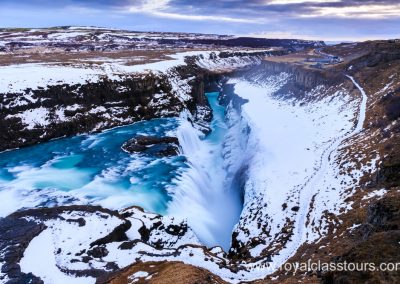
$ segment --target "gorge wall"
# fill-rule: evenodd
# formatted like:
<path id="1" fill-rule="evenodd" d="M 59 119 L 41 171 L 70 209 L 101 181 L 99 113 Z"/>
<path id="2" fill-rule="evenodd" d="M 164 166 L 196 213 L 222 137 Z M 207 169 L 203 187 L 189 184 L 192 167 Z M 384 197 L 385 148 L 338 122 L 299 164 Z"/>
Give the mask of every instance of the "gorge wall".
<path id="1" fill-rule="evenodd" d="M 205 88 L 213 84 L 221 74 L 229 72 L 235 68 L 259 63 L 266 52 L 244 53 L 231 53 L 225 52 L 220 54 L 212 53 L 204 55 L 186 57 L 184 64 L 175 66 L 163 72 L 150 72 L 126 74 L 116 76 L 103 76 L 97 81 L 89 81 L 78 83 L 54 83 L 44 86 L 33 86 L 16 92 L 12 91 L 2 94 L 0 100 L 0 151 L 26 146 L 53 139 L 83 133 L 94 132 L 139 121 L 154 118 L 178 116 L 184 109 L 188 110 L 203 132 L 208 132 L 207 123 L 211 120 L 212 114 L 206 98 L 204 94 Z"/>
<path id="2" fill-rule="evenodd" d="M 205 111 L 204 115 L 209 115 L 209 111 L 204 94 L 204 83 L 207 79 L 206 72 L 199 68 L 184 66 L 176 70 L 180 80 L 187 80 L 188 96 L 186 102 L 173 93 L 172 87 L 165 75 L 153 74 L 130 76 L 120 81 L 114 81 L 106 78 L 99 82 L 83 84 L 67 85 L 68 84 L 48 86 L 48 88 L 28 89 L 24 93 L 14 94 L 16 93 L 3 94 L 0 99 L 1 112 L 0 117 L 0 151 L 34 144 L 56 138 L 101 130 L 117 126 L 124 125 L 137 121 L 160 117 L 177 116 L 185 107 L 195 116 L 198 107 L 203 107 Z M 28 125 L 23 121 L 28 119 L 30 115 L 36 117 L 37 121 L 34 125 Z"/>

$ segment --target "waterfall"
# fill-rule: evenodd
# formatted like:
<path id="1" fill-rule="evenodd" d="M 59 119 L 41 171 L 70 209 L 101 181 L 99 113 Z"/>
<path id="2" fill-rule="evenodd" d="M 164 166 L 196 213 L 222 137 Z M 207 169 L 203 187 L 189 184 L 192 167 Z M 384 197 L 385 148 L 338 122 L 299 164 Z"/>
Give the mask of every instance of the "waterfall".
<path id="1" fill-rule="evenodd" d="M 177 134 L 181 147 L 182 154 L 186 157 L 188 164 L 188 168 L 177 178 L 175 186 L 172 193 L 173 198 L 168 207 L 168 214 L 187 219 L 189 225 L 204 244 L 210 247 L 218 245 L 228 250 L 230 246 L 232 232 L 234 225 L 238 222 L 242 207 L 240 193 L 237 189 L 233 190 L 231 174 L 229 175 L 223 158 L 224 146 L 224 140 L 228 131 L 228 127 L 224 120 L 224 108 L 217 103 L 216 94 L 209 94 L 209 100 L 213 109 L 212 134 L 202 138 L 202 133 L 195 129 L 188 120 L 183 117 L 179 128 Z"/>

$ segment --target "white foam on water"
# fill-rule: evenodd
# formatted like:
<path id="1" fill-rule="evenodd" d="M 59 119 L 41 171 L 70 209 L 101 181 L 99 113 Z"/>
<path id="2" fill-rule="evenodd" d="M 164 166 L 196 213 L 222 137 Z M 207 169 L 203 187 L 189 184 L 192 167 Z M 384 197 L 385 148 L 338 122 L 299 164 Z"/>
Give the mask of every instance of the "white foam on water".
<path id="1" fill-rule="evenodd" d="M 0 207 L 0 217 L 4 217 L 14 212 L 20 205 L 19 199 L 16 195 L 15 191 L 8 189 L 2 189 L 4 190 L 0 190 L 0 199 L 2 203 Z"/>
<path id="2" fill-rule="evenodd" d="M 90 170 L 77 169 L 73 168 L 59 169 L 53 167 L 47 163 L 41 167 L 19 167 L 10 169 L 9 171 L 14 173 L 15 179 L 2 184 L 7 187 L 19 189 L 42 189 L 53 188 L 55 187 L 61 190 L 70 190 L 82 187 L 90 181 L 92 173 Z"/>

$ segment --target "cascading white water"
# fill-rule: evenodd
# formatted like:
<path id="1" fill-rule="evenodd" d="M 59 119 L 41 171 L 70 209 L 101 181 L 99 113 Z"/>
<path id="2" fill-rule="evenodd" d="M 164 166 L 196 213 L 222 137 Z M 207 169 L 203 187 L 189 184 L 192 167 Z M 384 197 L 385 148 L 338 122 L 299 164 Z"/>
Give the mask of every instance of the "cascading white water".
<path id="1" fill-rule="evenodd" d="M 212 134 L 202 139 L 202 134 L 192 126 L 188 120 L 183 118 L 177 134 L 182 150 L 188 161 L 189 167 L 177 180 L 173 195 L 173 199 L 169 205 L 168 213 L 172 215 L 187 219 L 190 226 L 195 232 L 201 241 L 209 247 L 218 245 L 227 250 L 230 246 L 231 238 L 231 234 L 234 226 L 238 221 L 242 207 L 241 203 L 240 192 L 236 189 L 231 188 L 232 183 L 225 166 L 222 154 L 223 150 L 223 144 L 228 128 L 224 121 L 224 108 L 217 104 L 216 94 L 209 95 L 210 103 L 213 109 Z"/>

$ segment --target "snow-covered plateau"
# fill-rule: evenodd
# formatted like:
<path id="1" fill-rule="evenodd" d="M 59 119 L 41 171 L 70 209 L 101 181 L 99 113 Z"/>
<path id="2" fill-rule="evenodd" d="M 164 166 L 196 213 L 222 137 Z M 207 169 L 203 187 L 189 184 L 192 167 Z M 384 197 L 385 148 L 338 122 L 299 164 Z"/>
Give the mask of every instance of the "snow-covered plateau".
<path id="1" fill-rule="evenodd" d="M 132 282 L 149 281 L 161 273 L 143 269 L 144 263 L 181 263 L 204 269 L 222 281 L 233 283 L 263 279 L 269 281 L 290 276 L 279 270 L 287 262 L 317 257 L 319 247 L 326 258 L 341 255 L 342 251 L 323 251 L 324 247 L 334 246 L 349 234 L 358 234 L 366 239 L 393 217 L 385 211 L 385 197 L 391 196 L 396 167 L 391 159 L 388 167 L 381 167 L 389 157 L 378 144 L 397 137 L 398 119 L 390 107 L 382 117 L 391 121 L 374 121 L 386 100 L 392 100 L 392 93 L 400 83 L 395 73 L 376 88 L 370 85 L 359 64 L 345 72 L 317 70 L 302 66 L 268 62 L 269 57 L 277 55 L 270 49 L 236 49 L 198 50 L 172 53 L 162 60 L 136 64 L 109 59 L 96 63 L 63 64 L 59 62 L 11 64 L 0 67 L 1 120 L 0 129 L 5 129 L 0 156 L 0 198 L 4 204 L 0 209 L 0 283 L 110 283 L 121 275 Z M 53 31 L 47 37 L 49 41 L 87 36 L 89 27 L 67 28 L 68 32 Z M 156 34 L 126 34 L 117 35 L 125 42 L 133 38 L 145 38 L 146 42 L 159 40 Z M 97 36 L 104 38 L 113 35 L 108 29 Z M 161 38 L 175 40 L 180 35 L 172 34 Z M 185 39 L 198 38 L 202 35 L 185 35 Z M 228 40 L 233 38 L 212 36 L 216 40 Z M 380 138 L 380 131 L 385 133 L 385 141 Z M 367 211 L 354 211 L 369 206 Z"/>

